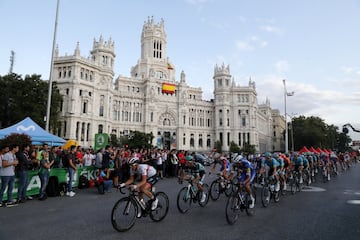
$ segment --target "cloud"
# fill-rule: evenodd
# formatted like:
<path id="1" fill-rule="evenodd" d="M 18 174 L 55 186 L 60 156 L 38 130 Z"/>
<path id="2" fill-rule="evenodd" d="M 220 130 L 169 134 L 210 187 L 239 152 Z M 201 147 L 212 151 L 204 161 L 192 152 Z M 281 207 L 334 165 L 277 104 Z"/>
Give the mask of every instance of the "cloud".
<path id="1" fill-rule="evenodd" d="M 262 25 L 264 26 L 260 26 L 260 29 L 266 32 L 271 33 L 281 33 L 281 30 L 278 28 L 273 26 L 267 25 Z"/>
<path id="2" fill-rule="evenodd" d="M 281 75 L 282 75 L 288 71 L 289 69 L 289 65 L 288 61 L 284 60 L 281 60 L 277 62 L 274 65 L 274 66 L 278 74 L 279 73 Z"/>
<path id="3" fill-rule="evenodd" d="M 236 48 L 241 51 L 252 51 L 254 48 L 255 47 L 251 46 L 249 42 L 243 41 L 237 41 L 236 44 Z"/>
<path id="4" fill-rule="evenodd" d="M 250 36 L 244 40 L 240 40 L 236 41 L 235 46 L 236 44 L 236 49 L 238 49 L 240 51 L 252 51 L 259 47 L 262 48 L 266 47 L 268 44 L 268 42 L 261 39 L 257 36 L 256 35 L 252 35 Z"/>

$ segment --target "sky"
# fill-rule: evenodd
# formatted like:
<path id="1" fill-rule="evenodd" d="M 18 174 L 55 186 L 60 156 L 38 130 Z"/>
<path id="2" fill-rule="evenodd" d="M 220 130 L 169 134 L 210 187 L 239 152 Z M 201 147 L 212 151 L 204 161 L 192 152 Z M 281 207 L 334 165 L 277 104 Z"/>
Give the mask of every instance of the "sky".
<path id="1" fill-rule="evenodd" d="M 259 104 L 264 103 L 269 98 L 272 109 L 279 109 L 281 114 L 285 113 L 285 96 L 284 78 L 287 92 L 294 92 L 293 96 L 286 97 L 288 121 L 293 117 L 304 116 L 315 116 L 323 119 L 326 124 L 340 126 L 349 123 L 360 129 L 360 8 L 360 0 L 304 0 L 300 1 L 284 0 L 125 0 L 60 0 L 56 39 L 60 56 L 73 54 L 78 41 L 82 57 L 88 57 L 92 48 L 93 39 L 101 36 L 107 41 L 110 37 L 115 43 L 115 76 L 130 76 L 130 70 L 139 60 L 141 47 L 140 40 L 143 23 L 152 15 L 156 24 L 163 19 L 167 36 L 167 56 L 176 68 L 176 80 L 179 81 L 181 70 L 185 72 L 188 85 L 202 88 L 204 101 L 213 98 L 213 76 L 215 64 L 229 66 L 236 85 L 247 86 L 250 78 L 255 81 Z M 0 76 L 9 73 L 11 51 L 15 52 L 13 72 L 24 76 L 28 74 L 41 74 L 44 80 L 49 78 L 55 25 L 57 0 L 0 0 Z M 354 140 L 360 140 L 360 134 L 350 130 L 349 135 Z"/>

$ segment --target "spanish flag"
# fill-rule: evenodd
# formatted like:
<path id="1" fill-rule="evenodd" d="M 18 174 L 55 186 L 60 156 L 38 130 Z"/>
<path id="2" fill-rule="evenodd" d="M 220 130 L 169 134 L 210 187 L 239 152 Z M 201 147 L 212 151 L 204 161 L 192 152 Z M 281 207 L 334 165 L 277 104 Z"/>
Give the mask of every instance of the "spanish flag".
<path id="1" fill-rule="evenodd" d="M 167 83 L 163 83 L 162 86 L 162 93 L 166 93 L 173 94 L 175 91 L 175 84 Z"/>
<path id="2" fill-rule="evenodd" d="M 169 63 L 167 63 L 167 67 L 169 70 L 173 70 L 174 69 L 172 65 Z"/>

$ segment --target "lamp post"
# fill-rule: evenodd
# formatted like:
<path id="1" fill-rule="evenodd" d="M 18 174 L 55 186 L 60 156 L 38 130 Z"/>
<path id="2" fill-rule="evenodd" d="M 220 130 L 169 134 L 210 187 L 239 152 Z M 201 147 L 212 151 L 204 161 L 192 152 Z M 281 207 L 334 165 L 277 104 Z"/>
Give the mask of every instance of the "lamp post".
<path id="1" fill-rule="evenodd" d="M 52 90 L 53 64 L 55 52 L 56 40 L 57 29 L 58 19 L 59 4 L 60 0 L 57 0 L 56 14 L 55 21 L 54 33 L 53 38 L 53 42 L 51 59 L 49 80 L 48 95 L 47 104 L 46 119 L 46 125 L 45 127 L 46 131 L 49 131 L 50 118 L 51 104 Z"/>
<path id="2" fill-rule="evenodd" d="M 286 81 L 287 80 L 283 79 L 284 91 L 284 107 L 285 112 L 284 117 L 285 115 L 285 152 L 288 152 L 288 130 L 287 117 L 287 113 L 286 104 L 287 96 L 293 96 L 294 94 L 294 92 L 287 92 L 286 85 Z"/>

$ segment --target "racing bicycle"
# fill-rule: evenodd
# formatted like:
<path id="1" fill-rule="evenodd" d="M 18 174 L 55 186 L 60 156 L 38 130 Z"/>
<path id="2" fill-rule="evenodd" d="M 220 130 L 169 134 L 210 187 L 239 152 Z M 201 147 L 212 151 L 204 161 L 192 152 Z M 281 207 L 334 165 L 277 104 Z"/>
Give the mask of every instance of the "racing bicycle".
<path id="1" fill-rule="evenodd" d="M 188 183 L 186 187 L 181 188 L 177 196 L 177 206 L 178 210 L 182 213 L 186 213 L 190 208 L 190 207 L 193 201 L 193 203 L 199 202 L 198 203 L 201 207 L 205 207 L 207 205 L 209 198 L 209 188 L 207 184 L 205 182 L 202 186 L 203 190 L 206 195 L 205 201 L 201 201 L 202 196 L 201 192 L 193 182 L 193 178 L 189 178 L 190 179 L 187 179 Z"/>
<path id="2" fill-rule="evenodd" d="M 142 200 L 139 199 L 139 194 L 137 190 L 132 190 L 128 186 L 128 196 L 122 198 L 116 202 L 112 210 L 111 215 L 111 222 L 114 229 L 120 232 L 126 231 L 130 229 L 134 226 L 136 218 L 140 217 L 146 217 L 148 214 L 154 222 L 159 222 L 163 220 L 166 216 L 168 212 L 169 206 L 169 201 L 168 197 L 164 192 L 160 192 L 154 193 L 154 187 L 152 187 L 152 191 L 154 195 L 158 200 L 158 204 L 156 209 L 152 210 L 151 207 L 152 200 L 150 200 L 146 203 Z M 122 194 L 125 194 L 120 187 L 119 190 Z M 142 214 L 138 214 L 140 210 Z"/>

